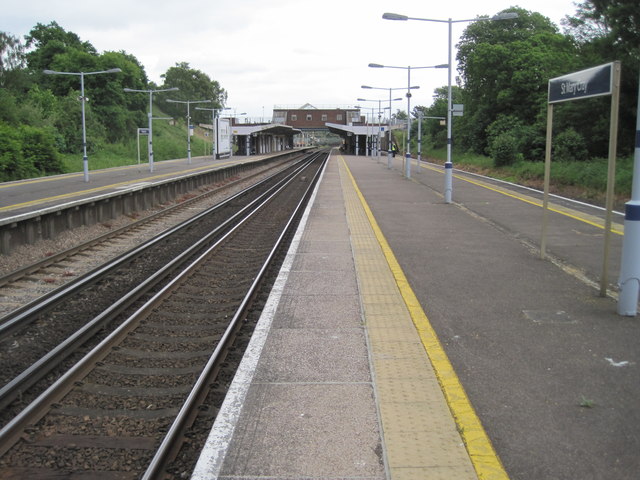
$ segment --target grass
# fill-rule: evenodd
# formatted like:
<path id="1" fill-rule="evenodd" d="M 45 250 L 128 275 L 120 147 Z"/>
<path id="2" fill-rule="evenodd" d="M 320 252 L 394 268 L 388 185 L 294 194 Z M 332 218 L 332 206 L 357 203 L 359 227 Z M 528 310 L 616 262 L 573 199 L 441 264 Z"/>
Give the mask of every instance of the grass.
<path id="1" fill-rule="evenodd" d="M 186 123 L 179 120 L 173 125 L 166 121 L 155 121 L 153 125 L 153 139 L 154 161 L 160 161 L 178 158 L 187 158 Z M 135 137 L 119 143 L 99 145 L 94 152 L 88 152 L 88 158 L 89 170 L 94 170 L 138 164 L 137 141 Z M 197 131 L 195 135 L 191 137 L 191 146 L 192 156 L 210 155 L 211 149 L 210 139 L 200 136 Z M 82 152 L 61 155 L 65 171 L 69 173 L 83 171 Z M 140 141 L 140 163 L 148 163 L 147 137 L 141 136 Z"/>
<path id="2" fill-rule="evenodd" d="M 606 192 L 607 172 L 607 159 L 595 159 L 581 162 L 552 162 L 551 179 L 551 188 L 552 192 L 603 206 Z M 543 189 L 544 173 L 544 162 L 520 161 L 513 165 L 497 168 L 490 157 L 471 153 L 454 151 L 453 156 L 454 167 L 473 172 L 539 189 Z M 179 120 L 173 125 L 166 121 L 154 121 L 154 133 L 153 144 L 155 161 L 187 157 L 186 126 L 183 120 Z M 89 170 L 93 170 L 137 164 L 137 152 L 136 137 L 120 143 L 103 145 L 88 154 Z M 633 172 L 633 158 L 618 158 L 616 164 L 616 208 L 621 209 L 626 201 L 630 198 Z M 197 131 L 191 138 L 192 156 L 210 155 L 211 146 L 209 138 L 199 135 Z M 82 172 L 82 153 L 61 155 L 67 172 Z M 423 146 L 423 156 L 434 162 L 443 164 L 446 159 L 446 148 L 436 149 Z M 148 158 L 146 137 L 140 137 L 140 161 L 145 164 Z"/>
<path id="3" fill-rule="evenodd" d="M 605 200 L 608 169 L 608 159 L 594 159 L 586 161 L 566 162 L 552 161 L 551 170 L 551 190 L 555 193 L 597 204 L 603 205 Z M 544 162 L 535 161 L 521 161 L 511 166 L 495 167 L 490 157 L 469 153 L 453 151 L 453 167 L 528 186 L 542 190 L 544 182 Z M 633 158 L 625 157 L 616 159 L 616 181 L 615 185 L 616 199 L 616 208 L 621 208 L 630 197 L 633 172 Z M 427 150 L 428 158 L 442 164 L 446 159 L 446 148 Z"/>
<path id="4" fill-rule="evenodd" d="M 579 406 L 583 408 L 593 408 L 594 406 L 594 401 L 585 397 L 583 394 L 581 397 L 581 402 L 580 400 Z"/>

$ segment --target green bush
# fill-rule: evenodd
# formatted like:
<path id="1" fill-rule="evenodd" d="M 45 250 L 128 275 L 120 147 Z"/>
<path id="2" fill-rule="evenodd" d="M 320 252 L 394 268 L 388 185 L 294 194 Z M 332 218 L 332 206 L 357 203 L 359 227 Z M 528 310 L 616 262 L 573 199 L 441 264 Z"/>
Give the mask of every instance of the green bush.
<path id="1" fill-rule="evenodd" d="M 23 125 L 19 127 L 15 127 L 0 123 L 0 181 L 9 181 L 51 174 L 63 173 L 64 171 L 59 155 L 55 146 L 55 134 L 49 130 Z"/>
<path id="2" fill-rule="evenodd" d="M 55 145 L 55 136 L 53 132 L 38 128 L 22 125 L 19 130 L 23 159 L 26 164 L 30 164 L 43 175 L 59 174 L 64 172 L 62 163 Z"/>
<path id="3" fill-rule="evenodd" d="M 519 159 L 517 141 L 515 137 L 508 133 L 503 133 L 493 137 L 493 138 L 489 146 L 490 153 L 496 167 L 499 167 L 513 165 Z"/>
<path id="4" fill-rule="evenodd" d="M 4 124 L 0 124 L 0 181 L 10 181 L 33 177 L 37 175 L 37 171 L 32 164 L 26 161 L 23 156 L 19 131 L 12 127 Z"/>
<path id="5" fill-rule="evenodd" d="M 579 161 L 583 161 L 589 158 L 584 138 L 576 131 L 572 127 L 563 131 L 557 135 L 553 143 L 553 156 L 555 160 L 566 162 Z"/>

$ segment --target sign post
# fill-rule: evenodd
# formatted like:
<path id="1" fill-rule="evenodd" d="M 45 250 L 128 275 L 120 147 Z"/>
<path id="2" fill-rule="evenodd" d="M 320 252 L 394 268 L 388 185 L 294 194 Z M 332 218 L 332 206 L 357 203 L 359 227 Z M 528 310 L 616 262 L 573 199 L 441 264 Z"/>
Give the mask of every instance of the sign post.
<path id="1" fill-rule="evenodd" d="M 138 165 L 140 165 L 140 137 L 141 135 L 145 136 L 143 135 L 149 136 L 150 132 L 149 128 L 138 128 L 137 131 L 137 157 Z"/>
<path id="2" fill-rule="evenodd" d="M 553 118 L 553 105 L 557 103 L 601 96 L 611 95 L 610 132 L 605 226 L 604 243 L 604 254 L 600 288 L 600 296 L 606 296 L 608 280 L 608 263 L 615 181 L 615 169 L 617 141 L 621 65 L 619 60 L 611 63 L 576 72 L 549 80 L 548 89 L 548 103 L 545 166 L 542 233 L 541 238 L 541 258 L 545 258 L 546 252 L 546 237 L 548 221 L 548 203 L 550 176 L 552 130 Z"/>

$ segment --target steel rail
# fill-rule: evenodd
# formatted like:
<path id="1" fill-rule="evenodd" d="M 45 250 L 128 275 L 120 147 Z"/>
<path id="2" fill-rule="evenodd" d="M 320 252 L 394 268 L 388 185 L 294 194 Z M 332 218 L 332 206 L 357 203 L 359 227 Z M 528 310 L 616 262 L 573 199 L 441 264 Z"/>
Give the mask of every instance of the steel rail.
<path id="1" fill-rule="evenodd" d="M 21 395 L 22 392 L 36 383 L 58 365 L 77 348 L 144 294 L 160 282 L 189 258 L 193 255 L 244 213 L 296 175 L 305 166 L 298 163 L 291 167 L 294 170 L 279 182 L 214 229 L 209 234 L 198 241 L 124 296 L 101 313 L 90 320 L 80 329 L 55 347 L 25 370 L 4 385 L 0 390 L 0 409 L 4 408 Z M 183 228 L 191 224 L 190 220 L 171 229 L 172 232 L 182 225 Z M 198 218 L 222 205 L 220 204 L 193 218 Z M 246 189 L 223 202 L 232 201 L 248 189 Z M 265 182 L 274 177 L 270 176 Z"/>
<path id="2" fill-rule="evenodd" d="M 211 213 L 272 179 L 277 173 L 257 184 L 244 189 L 218 204 L 171 228 L 133 249 L 115 258 L 110 262 L 83 275 L 57 289 L 51 291 L 35 300 L 0 319 L 0 339 L 4 338 L 17 330 L 29 324 L 28 319 L 33 319 L 36 315 L 44 312 L 53 307 L 67 296 L 84 288 L 94 283 L 103 275 L 140 255 L 153 246 Z"/>
<path id="3" fill-rule="evenodd" d="M 0 456 L 7 452 L 20 438 L 25 428 L 41 419 L 47 412 L 52 404 L 60 400 L 73 388 L 74 384 L 95 368 L 96 363 L 104 359 L 115 345 L 119 344 L 133 330 L 138 326 L 141 321 L 181 284 L 184 279 L 191 275 L 196 268 L 200 266 L 209 255 L 224 242 L 243 224 L 254 216 L 256 210 L 260 209 L 270 201 L 283 187 L 269 190 L 272 194 L 263 199 L 260 204 L 252 203 L 255 208 L 243 218 L 195 260 L 150 299 L 72 367 L 0 430 Z M 291 182 L 296 175 L 290 175 L 284 182 Z"/>
<path id="4" fill-rule="evenodd" d="M 77 253 L 88 249 L 94 246 L 121 234 L 144 225 L 157 219 L 173 213 L 218 193 L 223 190 L 235 184 L 253 178 L 261 173 L 255 173 L 224 186 L 201 194 L 177 204 L 147 216 L 132 223 L 101 235 L 79 245 L 74 246 L 41 260 L 20 268 L 0 277 L 0 287 L 2 287 L 32 273 L 36 273 L 40 270 L 58 262 Z"/>
<path id="5" fill-rule="evenodd" d="M 298 203 L 266 259 L 230 323 L 196 382 L 193 389 L 180 410 L 148 467 L 141 480 L 153 480 L 160 477 L 168 464 L 177 454 L 181 446 L 179 439 L 183 437 L 185 431 L 193 421 L 197 413 L 197 408 L 205 399 L 211 382 L 219 368 L 219 364 L 224 360 L 226 352 L 233 342 L 240 323 L 246 315 L 247 310 L 259 287 L 271 262 L 284 241 L 286 235 L 298 214 L 305 205 L 322 171 L 326 166 L 326 157 L 322 167 L 317 171 L 300 201 Z M 251 214 L 256 214 L 258 209 Z"/>

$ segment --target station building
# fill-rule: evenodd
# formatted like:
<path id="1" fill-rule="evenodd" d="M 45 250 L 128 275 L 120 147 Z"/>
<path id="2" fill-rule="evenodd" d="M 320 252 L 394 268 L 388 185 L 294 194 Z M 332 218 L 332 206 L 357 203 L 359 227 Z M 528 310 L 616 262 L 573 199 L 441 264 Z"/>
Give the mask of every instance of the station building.
<path id="1" fill-rule="evenodd" d="M 257 155 L 293 149 L 295 145 L 294 136 L 301 134 L 301 131 L 290 126 L 275 123 L 267 124 L 234 124 L 231 125 L 231 129 L 237 149 L 238 155 Z"/>
<path id="2" fill-rule="evenodd" d="M 201 128 L 211 131 L 215 138 L 215 155 L 216 159 L 227 158 L 231 155 L 231 149 L 235 146 L 238 155 L 259 155 L 293 149 L 295 145 L 294 138 L 302 132 L 288 125 L 269 123 L 242 124 L 237 122 L 237 118 L 216 118 L 215 128 L 210 124 L 200 124 Z"/>
<path id="3" fill-rule="evenodd" d="M 340 146 L 341 150 L 348 155 L 376 155 L 382 151 L 387 151 L 389 147 L 389 129 L 401 128 L 405 125 L 392 125 L 381 123 L 380 119 L 372 122 L 362 115 L 360 107 L 344 107 L 318 108 L 308 103 L 299 107 L 274 107 L 272 123 L 239 123 L 237 118 L 216 118 L 217 129 L 209 125 L 199 125 L 216 136 L 216 158 L 227 158 L 235 146 L 238 155 L 257 155 L 310 146 L 317 144 L 335 144 Z"/>
<path id="4" fill-rule="evenodd" d="M 290 126 L 301 131 L 301 137 L 296 138 L 296 143 L 302 145 L 308 144 L 309 139 L 319 135 L 333 134 L 339 136 L 341 143 L 341 148 L 346 154 L 355 155 L 375 155 L 379 151 L 386 151 L 389 144 L 388 138 L 389 126 L 384 124 L 368 121 L 361 113 L 361 109 L 357 107 L 318 108 L 308 103 L 300 107 L 275 107 L 273 113 L 273 123 Z"/>

